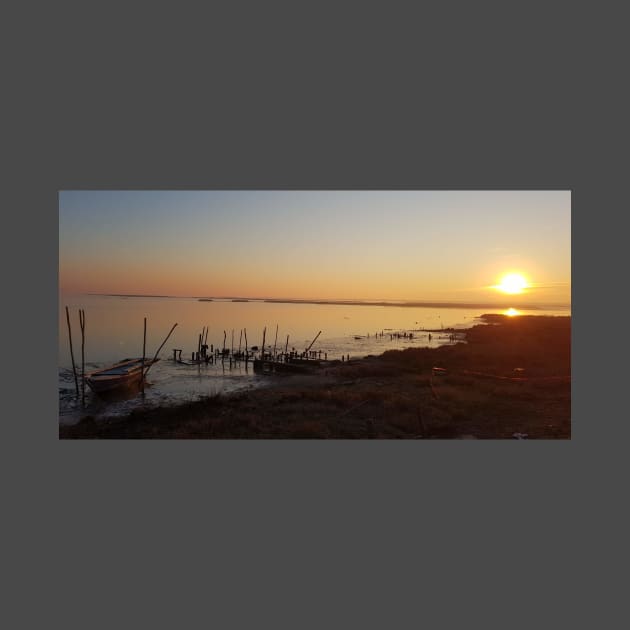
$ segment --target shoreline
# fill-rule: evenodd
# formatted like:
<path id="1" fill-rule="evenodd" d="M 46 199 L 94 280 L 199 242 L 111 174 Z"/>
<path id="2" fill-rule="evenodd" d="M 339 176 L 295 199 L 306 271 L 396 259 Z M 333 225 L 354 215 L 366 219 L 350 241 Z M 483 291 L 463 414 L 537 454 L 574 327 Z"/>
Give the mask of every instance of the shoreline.
<path id="1" fill-rule="evenodd" d="M 525 315 L 513 318 L 502 315 L 483 315 L 485 323 L 457 331 L 466 333 L 466 342 L 434 348 L 412 348 L 388 351 L 324 369 L 310 375 L 260 376 L 270 380 L 268 385 L 250 391 L 219 395 L 175 406 L 135 410 L 126 416 L 101 421 L 86 415 L 75 425 L 59 425 L 59 439 L 201 438 L 224 439 L 244 438 L 255 439 L 445 439 L 450 438 L 511 439 L 515 436 L 546 439 L 570 439 L 571 347 L 571 316 Z"/>
<path id="2" fill-rule="evenodd" d="M 222 296 L 184 296 L 141 294 L 86 293 L 86 295 L 94 296 L 128 298 L 192 299 L 199 301 L 253 302 L 264 303 L 290 304 L 327 305 L 358 306 L 388 306 L 418 308 L 453 308 L 476 309 L 507 309 L 511 308 L 528 311 L 553 310 L 571 310 L 571 304 L 553 303 L 518 304 L 514 302 L 463 302 L 441 301 L 403 300 L 362 300 L 322 299 L 265 298 Z"/>

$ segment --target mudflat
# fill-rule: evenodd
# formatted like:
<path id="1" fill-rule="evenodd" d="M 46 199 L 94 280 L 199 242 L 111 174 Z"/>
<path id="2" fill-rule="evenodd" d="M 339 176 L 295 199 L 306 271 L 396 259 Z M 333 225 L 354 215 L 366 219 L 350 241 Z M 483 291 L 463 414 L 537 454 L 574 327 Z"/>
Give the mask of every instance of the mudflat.
<path id="1" fill-rule="evenodd" d="M 137 410 L 124 417 L 100 421 L 88 416 L 75 425 L 59 425 L 59 438 L 140 439 L 144 438 L 273 439 L 569 439 L 571 435 L 571 317 L 484 315 L 484 322 L 465 331 L 466 342 L 432 349 L 420 348 L 387 351 L 381 355 L 339 364 L 304 375 L 261 376 L 269 381 L 268 387 L 247 392 L 216 396 L 177 406 Z"/>

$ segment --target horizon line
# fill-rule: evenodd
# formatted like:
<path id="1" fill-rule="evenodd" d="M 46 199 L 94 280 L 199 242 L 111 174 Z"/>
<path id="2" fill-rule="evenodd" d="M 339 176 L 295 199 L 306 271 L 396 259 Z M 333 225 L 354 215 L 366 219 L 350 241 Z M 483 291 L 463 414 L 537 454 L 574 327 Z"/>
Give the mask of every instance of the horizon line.
<path id="1" fill-rule="evenodd" d="M 433 300 L 386 298 L 356 298 L 352 299 L 330 298 L 285 298 L 234 296 L 207 296 L 195 295 L 183 296 L 173 295 L 109 293 L 93 292 L 75 292 L 80 294 L 109 297 L 186 299 L 209 300 L 242 300 L 272 303 L 291 303 L 314 304 L 349 305 L 422 306 L 443 307 L 458 306 L 464 308 L 514 308 L 526 310 L 548 307 L 571 307 L 571 302 L 534 302 L 528 305 L 522 304 L 517 306 L 514 301 L 509 303 L 471 302 L 456 299 L 448 300 Z"/>

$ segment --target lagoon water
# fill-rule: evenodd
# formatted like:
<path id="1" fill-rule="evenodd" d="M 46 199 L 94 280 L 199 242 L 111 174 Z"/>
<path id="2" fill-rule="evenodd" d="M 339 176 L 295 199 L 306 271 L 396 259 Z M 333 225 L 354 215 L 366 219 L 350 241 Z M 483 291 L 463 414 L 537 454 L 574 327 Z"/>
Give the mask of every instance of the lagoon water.
<path id="1" fill-rule="evenodd" d="M 434 347 L 451 342 L 447 333 L 434 332 L 430 341 L 426 331 L 452 327 L 469 328 L 483 313 L 505 313 L 505 308 L 420 307 L 384 305 L 283 303 L 252 300 L 246 302 L 227 299 L 200 301 L 196 298 L 111 296 L 61 294 L 59 298 L 59 378 L 60 422 L 73 422 L 86 413 L 99 417 L 123 414 L 138 406 L 158 405 L 193 400 L 201 396 L 262 386 L 272 377 L 255 376 L 250 363 L 248 370 L 243 363 L 230 366 L 228 361 L 199 366 L 178 365 L 172 360 L 174 347 L 182 350 L 182 359 L 189 359 L 197 349 L 198 337 L 204 326 L 209 327 L 208 344 L 217 348 L 232 348 L 232 331 L 234 336 L 234 350 L 245 349 L 245 338 L 240 331 L 246 329 L 248 346 L 262 346 L 263 330 L 266 326 L 266 346 L 284 351 L 289 334 L 288 348 L 300 352 L 306 349 L 321 329 L 321 334 L 312 348 L 334 360 L 350 354 L 350 359 L 408 347 Z M 76 401 L 65 309 L 66 305 L 70 311 L 75 362 L 81 362 L 81 337 L 78 314 L 80 307 L 85 311 L 85 359 L 87 372 L 126 358 L 142 356 L 143 318 L 147 318 L 147 357 L 153 356 L 174 324 L 178 325 L 160 353 L 160 361 L 151 367 L 144 399 L 137 395 L 114 402 L 103 402 L 86 387 L 86 409 Z M 570 315 L 570 307 L 547 310 L 520 310 L 521 314 Z M 389 337 L 394 332 L 413 332 L 413 339 Z"/>

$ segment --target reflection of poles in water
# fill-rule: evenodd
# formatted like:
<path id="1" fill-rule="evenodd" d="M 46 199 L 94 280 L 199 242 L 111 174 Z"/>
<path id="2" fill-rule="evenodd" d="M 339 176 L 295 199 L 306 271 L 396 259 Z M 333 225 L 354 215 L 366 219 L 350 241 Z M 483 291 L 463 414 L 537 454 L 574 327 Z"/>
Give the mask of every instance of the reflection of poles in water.
<path id="1" fill-rule="evenodd" d="M 73 352 L 73 348 L 71 331 L 71 327 L 68 307 L 66 306 L 67 323 L 68 327 L 69 337 L 70 351 L 72 363 L 74 379 L 75 380 L 76 392 L 77 398 L 79 395 L 79 388 Z"/>

